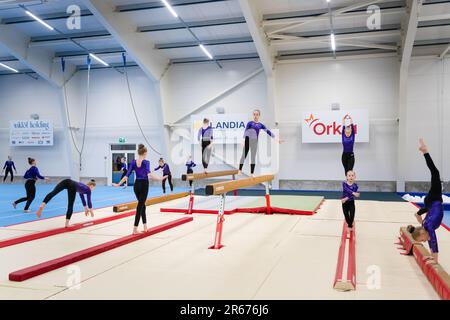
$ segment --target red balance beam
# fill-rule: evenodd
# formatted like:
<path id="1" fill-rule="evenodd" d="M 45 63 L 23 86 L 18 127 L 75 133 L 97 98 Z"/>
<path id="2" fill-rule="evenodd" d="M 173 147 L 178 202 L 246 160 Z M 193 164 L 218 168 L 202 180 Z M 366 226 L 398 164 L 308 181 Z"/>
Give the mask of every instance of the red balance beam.
<path id="1" fill-rule="evenodd" d="M 96 225 L 105 223 L 116 220 L 125 218 L 131 216 L 135 215 L 135 212 L 129 212 L 127 213 L 121 214 L 90 221 L 88 222 L 75 224 L 67 228 L 59 228 L 43 231 L 38 232 L 26 235 L 12 238 L 0 241 L 0 248 L 3 248 L 27 242 L 44 238 L 64 233 L 71 232 Z"/>
<path id="2" fill-rule="evenodd" d="M 95 246 L 79 251 L 51 260 L 29 267 L 9 273 L 9 281 L 21 282 L 26 280 L 63 267 L 108 251 L 145 238 L 150 236 L 170 229 L 189 222 L 193 221 L 193 217 L 185 217 L 151 228 L 146 232 L 135 235 L 130 235 Z"/>
<path id="3" fill-rule="evenodd" d="M 413 254 L 418 264 L 426 276 L 433 287 L 441 298 L 445 300 L 450 300 L 450 275 L 444 270 L 440 264 L 430 263 L 432 264 L 427 264 L 425 260 L 431 256 L 430 252 L 419 242 L 414 241 L 411 234 L 407 230 L 406 228 L 402 227 L 400 230 L 400 235 L 399 239 L 403 249 L 405 250 L 404 255 L 409 255 Z"/>
<path id="4" fill-rule="evenodd" d="M 350 238 L 347 238 L 347 225 L 345 221 L 343 225 L 340 247 L 339 250 L 337 263 L 335 277 L 333 287 L 337 290 L 347 291 L 356 289 L 356 268 L 355 245 L 355 224 L 353 225 L 353 229 L 350 234 Z M 344 262 L 346 246 L 347 239 L 349 239 L 348 257 L 347 272 L 347 277 L 345 282 L 343 278 Z"/>

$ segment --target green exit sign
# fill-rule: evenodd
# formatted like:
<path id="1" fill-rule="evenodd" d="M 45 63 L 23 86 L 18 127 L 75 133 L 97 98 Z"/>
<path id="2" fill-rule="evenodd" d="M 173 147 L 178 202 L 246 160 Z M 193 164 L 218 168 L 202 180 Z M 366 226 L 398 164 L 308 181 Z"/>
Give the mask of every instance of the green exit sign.
<path id="1" fill-rule="evenodd" d="M 120 137 L 119 139 L 119 143 L 125 143 L 126 141 L 125 137 Z"/>

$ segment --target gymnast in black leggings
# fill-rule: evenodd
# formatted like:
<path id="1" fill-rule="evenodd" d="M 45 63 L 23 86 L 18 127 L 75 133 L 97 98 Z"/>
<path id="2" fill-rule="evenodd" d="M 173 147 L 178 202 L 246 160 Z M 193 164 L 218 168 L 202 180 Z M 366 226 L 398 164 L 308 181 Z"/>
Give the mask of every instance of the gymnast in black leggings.
<path id="1" fill-rule="evenodd" d="M 146 159 L 148 152 L 146 147 L 141 143 L 138 148 L 138 160 L 133 160 L 130 166 L 126 176 L 118 183 L 113 185 L 114 187 L 118 187 L 127 182 L 129 177 L 134 170 L 136 178 L 134 185 L 134 192 L 138 201 L 136 212 L 134 225 L 133 234 L 138 234 L 138 227 L 141 217 L 144 227 L 144 232 L 147 232 L 148 228 L 147 226 L 146 211 L 146 202 L 149 190 L 149 178 L 161 181 L 168 177 L 163 177 L 161 178 L 151 173 L 150 168 L 150 163 Z"/>
<path id="2" fill-rule="evenodd" d="M 26 181 L 25 185 L 26 193 L 26 197 L 17 200 L 12 204 L 15 210 L 18 203 L 26 202 L 25 209 L 24 207 L 24 212 L 27 213 L 31 212 L 29 208 L 35 197 L 36 191 L 36 186 L 35 186 L 37 179 L 49 181 L 49 178 L 44 177 L 40 174 L 39 170 L 36 165 L 37 164 L 36 160 L 32 158 L 28 158 L 28 161 L 31 167 L 25 173 L 24 177 Z"/>
<path id="3" fill-rule="evenodd" d="M 342 162 L 344 169 L 346 175 L 348 171 L 353 170 L 355 162 L 354 151 L 353 152 L 355 140 L 355 129 L 352 118 L 348 114 L 343 118 L 342 131 L 342 139 L 343 149 L 342 158 Z M 345 122 L 346 118 L 350 120 L 350 125 L 345 127 Z"/>
<path id="4" fill-rule="evenodd" d="M 65 179 L 58 184 L 45 198 L 39 209 L 36 213 L 37 217 L 40 218 L 45 207 L 51 200 L 55 196 L 64 190 L 67 190 L 68 199 L 68 203 L 66 215 L 66 221 L 65 228 L 69 227 L 70 220 L 73 213 L 73 209 L 74 203 L 76 197 L 76 193 L 78 193 L 81 199 L 84 209 L 86 217 L 89 213 L 93 218 L 94 214 L 92 208 L 91 196 L 91 192 L 95 189 L 96 185 L 95 180 L 92 180 L 85 184 L 68 179 Z M 84 195 L 86 195 L 87 203 L 85 198 Z"/>

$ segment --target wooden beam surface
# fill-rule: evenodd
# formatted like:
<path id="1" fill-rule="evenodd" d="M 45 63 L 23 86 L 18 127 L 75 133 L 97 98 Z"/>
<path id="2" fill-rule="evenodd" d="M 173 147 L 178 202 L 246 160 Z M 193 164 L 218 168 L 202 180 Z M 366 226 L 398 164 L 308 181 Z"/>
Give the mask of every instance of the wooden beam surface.
<path id="1" fill-rule="evenodd" d="M 231 181 L 214 183 L 215 184 L 210 184 L 206 186 L 205 191 L 206 195 L 218 195 L 222 194 L 239 189 L 248 187 L 256 185 L 261 183 L 268 182 L 272 181 L 274 179 L 274 175 L 264 175 L 260 176 Z"/>
<path id="2" fill-rule="evenodd" d="M 229 170 L 225 171 L 219 171 L 204 173 L 183 174 L 182 177 L 182 181 L 187 181 L 200 180 L 209 178 L 218 177 L 228 176 L 237 175 L 239 171 L 237 170 Z"/>
<path id="3" fill-rule="evenodd" d="M 186 197 L 191 193 L 187 192 L 183 192 L 179 193 L 171 194 L 157 197 L 153 197 L 146 200 L 146 206 L 148 206 L 173 200 L 182 198 Z M 133 201 L 135 202 L 132 202 L 116 205 L 113 207 L 113 211 L 117 213 L 135 209 L 137 208 L 138 201 Z"/>

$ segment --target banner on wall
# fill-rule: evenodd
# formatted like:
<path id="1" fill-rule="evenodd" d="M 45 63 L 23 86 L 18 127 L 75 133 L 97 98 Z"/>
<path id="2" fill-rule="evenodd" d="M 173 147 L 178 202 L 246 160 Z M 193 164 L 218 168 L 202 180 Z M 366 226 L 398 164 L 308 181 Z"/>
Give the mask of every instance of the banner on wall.
<path id="1" fill-rule="evenodd" d="M 322 111 L 304 112 L 302 122 L 302 143 L 342 143 L 342 120 L 345 115 L 348 114 L 352 117 L 355 127 L 356 138 L 355 142 L 369 142 L 369 114 L 368 110 L 353 110 L 349 111 Z"/>
<path id="2" fill-rule="evenodd" d="M 44 120 L 16 120 L 14 121 L 10 121 L 10 146 L 16 147 L 17 146 L 53 146 L 53 125 L 52 121 Z"/>
<path id="3" fill-rule="evenodd" d="M 198 133 L 203 124 L 203 119 L 205 118 L 209 119 L 214 132 L 214 142 L 220 144 L 234 144 L 239 143 L 242 141 L 246 125 L 249 120 L 249 114 L 210 114 L 206 115 L 191 115 L 191 131 L 192 141 L 194 144 L 198 144 Z"/>

